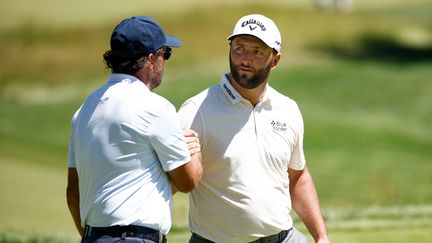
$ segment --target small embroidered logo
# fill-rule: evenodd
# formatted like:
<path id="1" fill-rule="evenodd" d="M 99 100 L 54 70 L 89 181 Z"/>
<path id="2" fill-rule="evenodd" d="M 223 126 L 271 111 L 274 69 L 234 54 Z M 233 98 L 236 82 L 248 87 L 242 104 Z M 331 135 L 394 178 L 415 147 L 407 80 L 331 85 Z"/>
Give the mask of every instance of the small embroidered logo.
<path id="1" fill-rule="evenodd" d="M 287 129 L 287 124 L 285 123 L 273 120 L 272 121 L 271 123 L 273 131 L 278 132 L 285 132 Z"/>
<path id="2" fill-rule="evenodd" d="M 226 84 L 223 84 L 223 86 L 226 91 L 232 99 L 235 99 L 236 98 L 233 93 L 228 87 Z"/>

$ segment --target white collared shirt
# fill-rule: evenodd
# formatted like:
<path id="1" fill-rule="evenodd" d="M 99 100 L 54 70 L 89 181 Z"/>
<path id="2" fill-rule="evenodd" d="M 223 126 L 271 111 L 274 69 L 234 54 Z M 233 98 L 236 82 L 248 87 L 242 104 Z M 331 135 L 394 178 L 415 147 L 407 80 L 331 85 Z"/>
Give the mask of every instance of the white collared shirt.
<path id="1" fill-rule="evenodd" d="M 136 77 L 123 74 L 112 74 L 107 83 L 90 95 L 75 115 L 72 122 L 72 129 L 70 142 L 68 167 L 76 168 L 79 176 L 80 205 L 81 221 L 83 226 L 86 224 L 97 227 L 104 227 L 114 225 L 137 225 L 149 227 L 160 231 L 165 234 L 169 231 L 171 224 L 171 203 L 172 195 L 171 186 L 166 172 L 174 169 L 191 160 L 190 155 L 183 135 L 175 108 L 171 103 L 162 97 L 152 92 Z"/>
<path id="2" fill-rule="evenodd" d="M 291 210 L 291 200 L 289 190 L 288 168 L 299 170 L 303 169 L 306 164 L 303 151 L 303 120 L 297 104 L 292 100 L 267 85 L 265 96 L 255 107 L 235 90 L 224 75 L 219 83 L 202 92 L 186 101 L 179 110 L 180 119 L 184 128 L 191 128 L 199 133 L 201 143 L 204 174 L 198 187 L 192 191 L 190 201 L 190 226 L 192 231 L 206 238 L 216 242 L 249 242 L 261 237 L 275 234 L 292 227 L 292 219 L 289 214 Z"/>

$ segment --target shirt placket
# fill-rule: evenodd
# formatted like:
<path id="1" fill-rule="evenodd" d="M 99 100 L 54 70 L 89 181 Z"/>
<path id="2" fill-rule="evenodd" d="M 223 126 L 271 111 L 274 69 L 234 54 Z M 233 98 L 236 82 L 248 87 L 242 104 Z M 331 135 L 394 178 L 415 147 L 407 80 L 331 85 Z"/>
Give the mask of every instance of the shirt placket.
<path id="1" fill-rule="evenodd" d="M 254 107 L 252 111 L 253 121 L 254 128 L 256 140 L 257 139 L 259 138 L 257 123 L 258 123 L 258 116 L 256 108 Z"/>
<path id="2" fill-rule="evenodd" d="M 260 123 L 260 112 L 262 108 L 263 101 L 260 101 L 254 108 L 253 106 L 252 115 L 253 113 L 254 128 L 256 139 L 259 139 L 261 132 L 259 129 Z"/>

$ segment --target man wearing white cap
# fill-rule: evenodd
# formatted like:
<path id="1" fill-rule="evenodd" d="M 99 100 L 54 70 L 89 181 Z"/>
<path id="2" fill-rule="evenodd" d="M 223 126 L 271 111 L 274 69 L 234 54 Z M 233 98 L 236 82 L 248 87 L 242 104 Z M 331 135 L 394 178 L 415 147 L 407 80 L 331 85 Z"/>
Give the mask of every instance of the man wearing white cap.
<path id="1" fill-rule="evenodd" d="M 317 242 L 329 242 L 315 187 L 306 165 L 303 149 L 303 120 L 297 104 L 291 99 L 274 90 L 268 83 L 271 70 L 277 66 L 281 57 L 281 37 L 278 29 L 272 20 L 262 15 L 255 14 L 242 17 L 236 24 L 232 34 L 228 37 L 230 48 L 230 73 L 224 74 L 218 84 L 187 100 L 179 110 L 180 119 L 184 128 L 195 130 L 199 134 L 202 154 L 203 175 L 200 183 L 190 194 L 190 227 L 192 234 L 189 243 L 208 242 L 227 242 L 231 243 L 258 242 L 307 242 L 307 237 L 294 228 L 290 212 L 293 207 Z"/>

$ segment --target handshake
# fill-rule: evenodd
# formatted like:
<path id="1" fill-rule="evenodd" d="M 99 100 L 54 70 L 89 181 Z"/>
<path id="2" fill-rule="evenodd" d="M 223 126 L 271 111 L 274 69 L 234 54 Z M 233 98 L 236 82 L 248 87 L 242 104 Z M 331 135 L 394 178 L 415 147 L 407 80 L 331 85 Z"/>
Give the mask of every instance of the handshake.
<path id="1" fill-rule="evenodd" d="M 191 156 L 193 156 L 193 155 L 201 152 L 200 142 L 199 140 L 198 133 L 192 130 L 183 130 L 183 134 L 185 138 Z"/>

